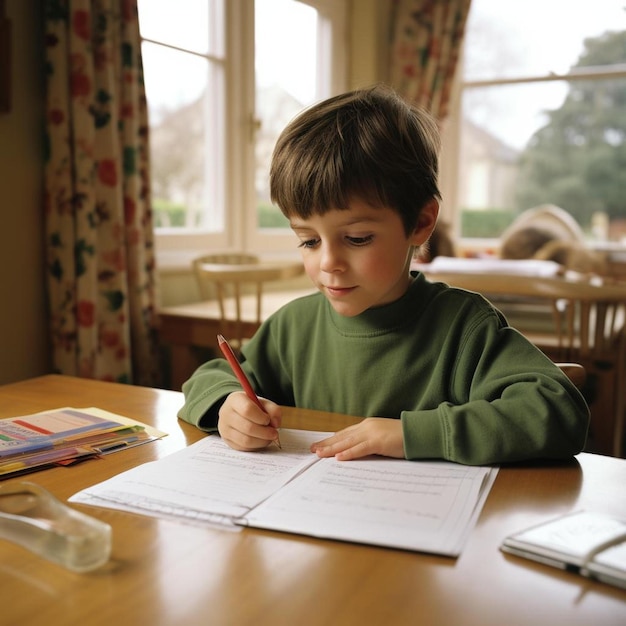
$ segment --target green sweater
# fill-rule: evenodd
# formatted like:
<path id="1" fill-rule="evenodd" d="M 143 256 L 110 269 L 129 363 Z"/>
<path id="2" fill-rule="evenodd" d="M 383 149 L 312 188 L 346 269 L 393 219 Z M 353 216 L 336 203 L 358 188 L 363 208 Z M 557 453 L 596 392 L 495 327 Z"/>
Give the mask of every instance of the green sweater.
<path id="1" fill-rule="evenodd" d="M 419 273 L 405 295 L 395 302 L 348 318 L 335 313 L 321 292 L 292 301 L 270 317 L 244 347 L 242 366 L 258 394 L 279 404 L 341 413 L 355 416 L 401 418 L 407 459 L 438 458 L 466 464 L 489 464 L 540 458 L 567 459 L 584 448 L 590 412 L 582 396 L 565 375 L 540 351 L 507 323 L 502 314 L 480 295 L 428 281 Z M 178 417 L 208 431 L 216 429 L 217 412 L 227 394 L 242 389 L 224 359 L 218 358 L 203 364 L 183 386 L 185 401 Z"/>

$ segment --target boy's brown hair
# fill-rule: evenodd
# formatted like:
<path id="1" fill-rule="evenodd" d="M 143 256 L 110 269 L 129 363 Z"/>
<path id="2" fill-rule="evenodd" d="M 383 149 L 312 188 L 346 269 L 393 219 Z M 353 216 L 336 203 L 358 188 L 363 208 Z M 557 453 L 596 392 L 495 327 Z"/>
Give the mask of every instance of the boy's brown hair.
<path id="1" fill-rule="evenodd" d="M 271 198 L 287 218 L 296 215 L 305 219 L 314 214 L 322 214 L 332 209 L 347 209 L 351 199 L 357 197 L 376 207 L 387 207 L 399 212 L 407 235 L 415 229 L 421 208 L 432 198 L 440 198 L 438 183 L 438 163 L 440 139 L 436 122 L 428 113 L 406 102 L 389 87 L 377 85 L 330 98 L 308 108 L 291 121 L 281 134 L 274 149 L 270 171 L 270 186 Z"/>

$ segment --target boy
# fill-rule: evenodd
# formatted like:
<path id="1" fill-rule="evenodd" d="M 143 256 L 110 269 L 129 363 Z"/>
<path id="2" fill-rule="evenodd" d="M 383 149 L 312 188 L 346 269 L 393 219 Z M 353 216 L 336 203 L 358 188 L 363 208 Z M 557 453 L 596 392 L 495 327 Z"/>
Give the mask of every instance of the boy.
<path id="1" fill-rule="evenodd" d="M 389 89 L 379 86 L 337 96 L 309 108 L 289 124 L 276 143 L 270 174 L 271 199 L 282 209 L 298 239 L 306 272 L 320 292 L 291 302 L 267 320 L 242 350 L 242 366 L 263 403 L 266 414 L 247 398 L 224 359 L 215 359 L 201 366 L 183 386 L 186 401 L 178 416 L 204 430 L 217 430 L 233 449 L 261 450 L 277 438 L 282 416 L 279 405 L 298 406 L 366 417 L 362 422 L 313 445 L 312 452 L 346 461 L 371 454 L 410 459 L 437 458 L 468 464 L 490 464 L 538 458 L 567 458 L 583 450 L 590 413 L 580 393 L 554 364 L 520 334 L 482 296 L 429 281 L 409 269 L 414 250 L 426 243 L 435 226 L 439 210 L 438 169 L 439 136 L 435 122 L 426 114 L 408 105 Z"/>

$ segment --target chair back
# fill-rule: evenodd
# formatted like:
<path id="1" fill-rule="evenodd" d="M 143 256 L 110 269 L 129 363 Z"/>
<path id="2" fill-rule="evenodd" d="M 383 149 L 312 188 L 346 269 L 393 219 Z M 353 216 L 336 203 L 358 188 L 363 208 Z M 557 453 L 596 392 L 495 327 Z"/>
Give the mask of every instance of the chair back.
<path id="1" fill-rule="evenodd" d="M 601 361 L 607 358 L 614 360 L 615 349 L 624 335 L 626 316 L 626 285 L 614 284 L 602 284 L 589 279 L 495 274 L 460 273 L 439 273 L 428 276 L 432 279 L 469 290 L 479 292 L 497 305 L 500 298 L 529 303 L 544 303 L 551 310 L 553 321 L 552 333 L 553 337 L 552 347 L 558 350 L 559 359 L 578 361 L 579 356 Z"/>
<path id="2" fill-rule="evenodd" d="M 259 257 L 252 254 L 237 252 L 221 253 L 203 255 L 193 260 L 192 265 L 196 279 L 201 300 L 209 300 L 215 298 L 214 285 L 207 278 L 204 272 L 200 271 L 200 265 L 205 264 L 236 265 L 249 265 L 259 263 Z"/>
<path id="3" fill-rule="evenodd" d="M 262 298 L 265 284 L 272 281 L 282 281 L 301 275 L 304 271 L 302 263 L 289 261 L 268 263 L 261 262 L 258 258 L 249 256 L 245 261 L 243 257 L 224 262 L 204 257 L 194 260 L 194 269 L 200 285 L 202 281 L 206 286 L 208 291 L 212 287 L 213 294 L 218 303 L 220 318 L 220 333 L 228 339 L 233 348 L 240 349 L 244 341 L 254 334 L 263 320 Z"/>
<path id="4" fill-rule="evenodd" d="M 578 389 L 583 389 L 586 379 L 586 372 L 585 367 L 578 363 L 558 362 L 556 364 L 561 370 Z"/>

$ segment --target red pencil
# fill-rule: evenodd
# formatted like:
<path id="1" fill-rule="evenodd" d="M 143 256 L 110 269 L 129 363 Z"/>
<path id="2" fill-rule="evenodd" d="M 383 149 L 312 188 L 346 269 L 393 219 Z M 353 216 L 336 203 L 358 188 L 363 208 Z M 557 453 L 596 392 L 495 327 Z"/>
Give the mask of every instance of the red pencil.
<path id="1" fill-rule="evenodd" d="M 248 397 L 262 410 L 266 412 L 264 408 L 241 367 L 231 347 L 225 338 L 220 333 L 217 336 L 219 346 L 226 359 L 230 365 L 235 375 L 239 381 Z M 282 449 L 279 438 L 274 442 Z"/>

